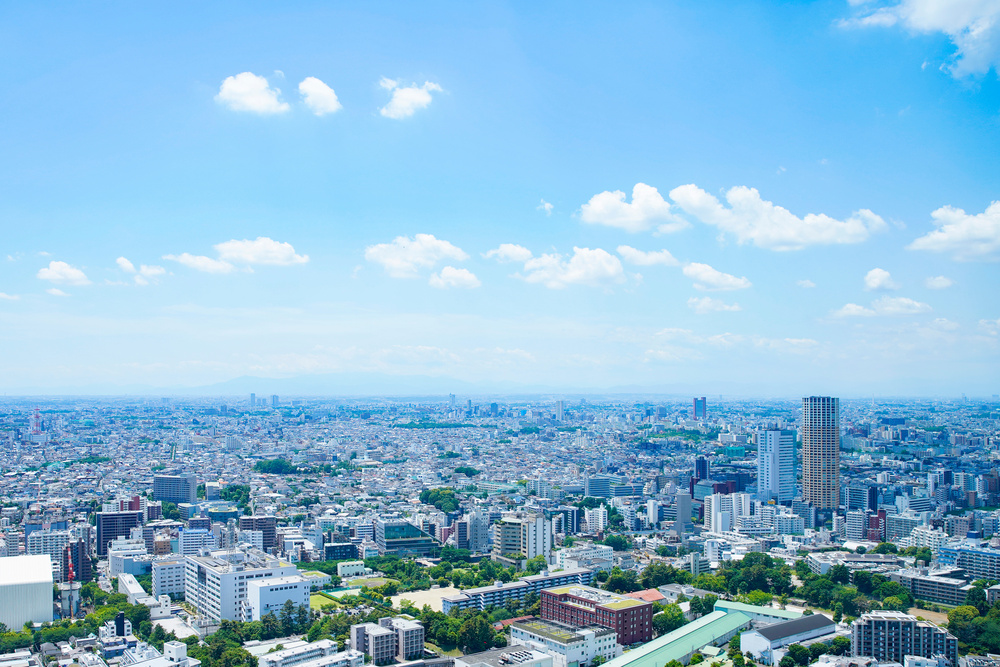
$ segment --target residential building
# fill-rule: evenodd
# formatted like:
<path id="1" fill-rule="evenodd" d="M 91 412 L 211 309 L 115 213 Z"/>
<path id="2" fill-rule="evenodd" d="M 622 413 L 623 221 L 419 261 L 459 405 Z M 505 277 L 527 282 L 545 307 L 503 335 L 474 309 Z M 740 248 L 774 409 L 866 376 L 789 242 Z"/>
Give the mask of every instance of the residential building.
<path id="1" fill-rule="evenodd" d="M 852 623 L 852 655 L 873 657 L 882 662 L 894 661 L 901 664 L 905 656 L 920 656 L 928 658 L 941 654 L 951 661 L 951 665 L 957 665 L 958 651 L 957 640 L 954 636 L 930 622 L 917 620 L 915 616 L 893 611 L 880 610 L 864 614 Z"/>
<path id="2" fill-rule="evenodd" d="M 802 473 L 803 499 L 812 504 L 819 510 L 828 512 L 838 507 L 840 494 L 839 476 L 840 470 L 840 431 L 839 398 L 812 396 L 803 399 L 802 446 Z"/>
<path id="3" fill-rule="evenodd" d="M 239 516 L 239 531 L 261 531 L 261 549 L 269 553 L 277 547 L 277 517 L 268 515 Z"/>
<path id="4" fill-rule="evenodd" d="M 143 523 L 143 511 L 123 511 L 121 512 L 96 512 L 97 543 L 96 552 L 99 557 L 107 556 L 108 544 L 114 540 L 129 536 L 132 528 L 139 526 Z"/>
<path id="5" fill-rule="evenodd" d="M 379 619 L 379 624 L 369 623 L 351 625 L 351 646 L 369 656 L 376 665 L 389 664 L 395 660 L 404 661 L 415 659 L 423 656 L 425 631 L 421 623 L 408 617 L 387 617 Z"/>
<path id="6" fill-rule="evenodd" d="M 524 562 L 538 556 L 544 557 L 547 562 L 550 557 L 553 540 L 551 522 L 544 515 L 524 512 L 516 512 L 504 515 L 498 523 L 493 525 L 494 539 L 492 559 L 509 565 L 517 563 L 523 567 Z"/>
<path id="7" fill-rule="evenodd" d="M 464 590 L 460 594 L 442 598 L 442 610 L 447 614 L 452 608 L 484 610 L 491 606 L 503 607 L 511 598 L 523 602 L 530 593 L 540 594 L 546 588 L 570 585 L 587 585 L 593 581 L 594 573 L 591 569 L 576 569 L 526 576 L 516 581 L 505 583 L 499 581 L 492 585 Z"/>
<path id="8" fill-rule="evenodd" d="M 197 481 L 194 474 L 185 474 L 183 475 L 154 475 L 153 482 L 153 493 L 156 500 L 162 502 L 169 502 L 177 504 L 184 503 L 197 503 Z"/>
<path id="9" fill-rule="evenodd" d="M 158 599 L 163 595 L 167 595 L 175 599 L 184 595 L 185 587 L 186 558 L 171 557 L 160 560 L 154 560 L 151 566 L 153 596 Z"/>
<path id="10" fill-rule="evenodd" d="M 758 499 L 765 502 L 772 500 L 784 502 L 793 500 L 796 495 L 795 450 L 796 436 L 795 430 L 763 430 L 755 433 L 754 438 L 757 448 Z"/>

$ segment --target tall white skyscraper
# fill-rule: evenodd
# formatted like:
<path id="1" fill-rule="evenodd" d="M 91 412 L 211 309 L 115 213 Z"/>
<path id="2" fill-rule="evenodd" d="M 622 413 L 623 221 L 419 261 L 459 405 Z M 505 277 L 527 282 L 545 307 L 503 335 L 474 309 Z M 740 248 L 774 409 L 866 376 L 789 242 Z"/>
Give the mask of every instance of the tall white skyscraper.
<path id="1" fill-rule="evenodd" d="M 561 422 L 564 420 L 564 412 L 565 402 L 561 400 L 556 402 L 555 419 Z"/>
<path id="2" fill-rule="evenodd" d="M 795 496 L 795 449 L 796 433 L 792 430 L 762 430 L 754 434 L 757 447 L 758 499 L 764 502 L 774 499 L 779 502 L 791 501 Z"/>

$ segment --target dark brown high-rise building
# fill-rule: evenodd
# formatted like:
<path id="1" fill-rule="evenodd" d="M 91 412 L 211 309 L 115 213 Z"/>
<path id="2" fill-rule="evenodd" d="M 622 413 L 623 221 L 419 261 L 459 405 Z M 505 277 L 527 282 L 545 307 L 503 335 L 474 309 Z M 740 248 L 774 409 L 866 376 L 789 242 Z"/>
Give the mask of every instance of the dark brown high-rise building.
<path id="1" fill-rule="evenodd" d="M 812 396 L 803 399 L 802 446 L 802 472 L 803 500 L 810 503 L 819 510 L 834 510 L 838 507 L 840 498 L 839 478 L 840 464 L 839 398 Z"/>

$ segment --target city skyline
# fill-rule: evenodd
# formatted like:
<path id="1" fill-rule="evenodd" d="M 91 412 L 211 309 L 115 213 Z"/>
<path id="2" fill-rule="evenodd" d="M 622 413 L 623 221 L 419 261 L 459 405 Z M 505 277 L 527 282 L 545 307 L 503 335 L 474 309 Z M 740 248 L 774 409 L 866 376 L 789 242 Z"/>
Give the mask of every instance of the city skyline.
<path id="1" fill-rule="evenodd" d="M 1000 237 L 996 155 L 1000 152 L 999 10 L 986 3 L 956 13 L 931 0 L 905 2 L 715 5 L 629 4 L 608 12 L 574 5 L 423 8 L 358 4 L 257 7 L 239 16 L 222 7 L 201 7 L 196 21 L 159 7 L 4 7 L 0 14 L 11 29 L 0 50 L 11 67 L 2 99 L 6 124 L 0 217 L 6 240 L 0 258 L 0 320 L 4 328 L 4 394 L 203 393 L 318 395 L 556 392 L 758 396 L 992 396 L 1000 390 L 1000 305 L 996 298 Z"/>

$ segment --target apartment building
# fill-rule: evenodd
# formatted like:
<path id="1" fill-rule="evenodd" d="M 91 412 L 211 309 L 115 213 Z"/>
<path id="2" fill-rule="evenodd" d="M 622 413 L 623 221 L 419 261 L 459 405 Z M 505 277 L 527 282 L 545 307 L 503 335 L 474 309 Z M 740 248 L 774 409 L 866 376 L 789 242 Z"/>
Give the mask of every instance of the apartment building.
<path id="1" fill-rule="evenodd" d="M 902 663 L 905 656 L 921 656 L 927 658 L 943 654 L 953 665 L 957 665 L 958 650 L 956 637 L 928 621 L 919 621 L 913 616 L 899 612 L 880 610 L 864 614 L 852 623 L 852 655 L 877 658 L 880 662 L 893 662 Z"/>
<path id="2" fill-rule="evenodd" d="M 607 628 L 597 627 L 580 628 L 542 619 L 533 618 L 528 620 L 513 622 L 510 627 L 510 644 L 514 646 L 524 646 L 553 655 L 553 667 L 586 667 L 599 657 L 605 662 L 621 655 L 622 647 L 618 644 L 616 631 Z"/>
<path id="3" fill-rule="evenodd" d="M 376 665 L 388 664 L 396 660 L 405 661 L 419 658 L 423 655 L 425 632 L 422 623 L 407 617 L 386 617 L 380 619 L 378 624 L 372 623 L 356 624 L 351 626 L 351 647 L 369 656 Z"/>
<path id="4" fill-rule="evenodd" d="M 593 581 L 594 571 L 589 569 L 576 569 L 523 577 L 517 581 L 506 583 L 497 581 L 493 585 L 468 589 L 457 595 L 442 598 L 442 610 L 447 614 L 452 608 L 465 609 L 477 609 L 484 610 L 491 606 L 503 606 L 511 599 L 522 601 L 531 593 L 540 594 L 542 590 L 553 587 L 571 585 L 588 585 Z"/>

